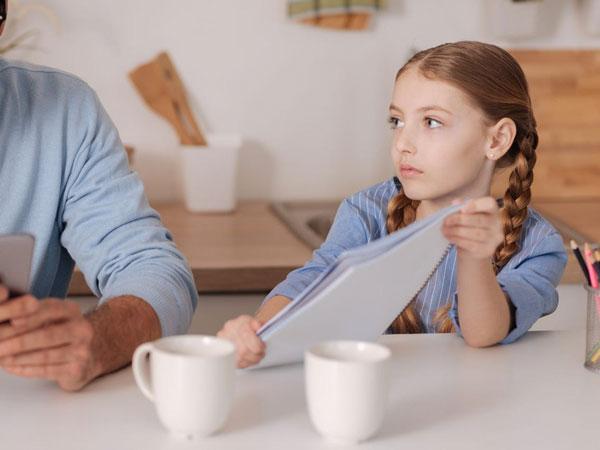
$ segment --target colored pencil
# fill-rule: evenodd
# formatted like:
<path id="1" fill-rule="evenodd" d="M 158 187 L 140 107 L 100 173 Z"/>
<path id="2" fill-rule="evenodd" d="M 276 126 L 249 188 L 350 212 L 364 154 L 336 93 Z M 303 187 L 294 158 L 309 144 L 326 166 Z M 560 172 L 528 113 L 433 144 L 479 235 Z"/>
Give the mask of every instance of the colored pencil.
<path id="1" fill-rule="evenodd" d="M 591 288 L 597 289 L 599 281 L 598 276 L 594 267 L 593 268 L 593 264 L 595 260 L 590 247 L 588 243 L 584 243 L 584 250 L 583 255 L 589 274 Z"/>
<path id="2" fill-rule="evenodd" d="M 586 279 L 588 285 L 591 285 L 591 282 L 588 270 L 585 261 L 577 244 L 574 240 L 571 240 L 570 243 L 571 248 L 583 272 Z"/>
<path id="3" fill-rule="evenodd" d="M 593 252 L 595 260 L 593 264 L 593 265 L 596 270 L 597 274 L 600 280 L 600 249 L 595 249 Z"/>
<path id="4" fill-rule="evenodd" d="M 593 266 L 594 258 L 590 247 L 588 243 L 584 243 L 584 250 L 583 255 L 589 274 L 590 284 L 593 289 L 598 289 L 599 283 L 598 276 Z M 594 295 L 598 317 L 598 320 L 600 320 L 600 295 Z"/>

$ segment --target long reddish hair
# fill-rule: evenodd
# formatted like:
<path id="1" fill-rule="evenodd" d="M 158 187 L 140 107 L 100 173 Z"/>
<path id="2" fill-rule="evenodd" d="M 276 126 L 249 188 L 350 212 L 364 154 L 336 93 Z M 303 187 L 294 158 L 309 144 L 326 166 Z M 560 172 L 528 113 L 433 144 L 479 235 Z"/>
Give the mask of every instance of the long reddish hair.
<path id="1" fill-rule="evenodd" d="M 516 126 L 516 135 L 510 148 L 496 164 L 497 169 L 514 166 L 503 199 L 502 213 L 504 234 L 504 240 L 495 252 L 493 263 L 496 274 L 502 269 L 514 254 L 518 252 L 523 225 L 527 217 L 527 209 L 530 202 L 538 136 L 526 78 L 518 62 L 506 51 L 494 45 L 469 40 L 441 45 L 416 53 L 397 73 L 396 80 L 407 70 L 414 67 L 425 77 L 447 82 L 462 90 L 492 124 L 503 118 L 511 118 Z M 386 228 L 390 233 L 413 222 L 420 202 L 407 197 L 401 188 L 398 194 L 388 203 Z M 423 325 L 414 307 L 415 299 L 393 322 L 391 328 L 395 333 L 418 333 L 423 331 Z M 451 305 L 450 301 L 435 313 L 434 321 L 438 332 L 453 332 L 453 326 L 448 314 Z"/>

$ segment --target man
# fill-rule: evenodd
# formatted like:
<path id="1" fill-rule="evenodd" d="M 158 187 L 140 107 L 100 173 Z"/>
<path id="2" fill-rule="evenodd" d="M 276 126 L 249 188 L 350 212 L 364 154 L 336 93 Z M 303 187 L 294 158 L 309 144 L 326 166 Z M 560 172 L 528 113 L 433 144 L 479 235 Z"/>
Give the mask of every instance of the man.
<path id="1" fill-rule="evenodd" d="M 0 59 L 0 234 L 29 233 L 36 238 L 28 295 L 9 299 L 8 289 L 0 284 L 0 367 L 11 374 L 54 380 L 65 390 L 78 390 L 95 378 L 128 364 L 135 348 L 143 342 L 186 331 L 197 302 L 197 294 L 189 268 L 154 210 L 149 207 L 140 179 L 130 171 L 118 134 L 95 94 L 85 83 L 73 76 L 56 70 Z M 75 260 L 94 294 L 100 297 L 99 307 L 83 316 L 77 304 L 59 299 L 65 297 Z M 0 11 L 6 11 L 5 0 L 0 0 Z"/>

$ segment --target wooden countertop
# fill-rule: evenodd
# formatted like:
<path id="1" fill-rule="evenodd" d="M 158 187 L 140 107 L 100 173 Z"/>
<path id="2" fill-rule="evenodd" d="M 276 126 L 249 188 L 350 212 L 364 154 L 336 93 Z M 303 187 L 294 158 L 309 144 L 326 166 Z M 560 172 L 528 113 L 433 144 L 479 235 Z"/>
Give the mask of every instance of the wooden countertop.
<path id="1" fill-rule="evenodd" d="M 167 228 L 172 232 L 175 242 L 187 257 L 192 269 L 197 287 L 201 293 L 216 292 L 266 292 L 285 277 L 288 272 L 304 264 L 312 255 L 311 249 L 298 239 L 271 211 L 267 203 L 263 201 L 242 202 L 233 214 L 194 214 L 187 212 L 181 204 L 173 203 L 154 205 Z M 600 200 L 572 201 L 550 201 L 534 202 L 534 208 L 544 215 L 561 222 L 595 242 L 600 242 Z M 584 280 L 575 260 L 569 250 L 569 261 L 561 283 L 579 283 Z M 76 270 L 69 291 L 71 295 L 87 295 L 91 294 L 80 272 Z"/>

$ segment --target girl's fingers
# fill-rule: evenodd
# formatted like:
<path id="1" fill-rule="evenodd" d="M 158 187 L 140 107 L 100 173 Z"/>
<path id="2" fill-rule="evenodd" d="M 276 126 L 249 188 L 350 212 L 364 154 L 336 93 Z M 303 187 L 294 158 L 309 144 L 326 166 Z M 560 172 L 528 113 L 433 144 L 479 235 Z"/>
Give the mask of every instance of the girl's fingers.
<path id="1" fill-rule="evenodd" d="M 447 226 L 462 226 L 480 228 L 488 228 L 492 226 L 494 222 L 493 216 L 486 214 L 477 213 L 475 214 L 467 214 L 458 213 L 450 215 L 445 221 L 444 224 Z"/>
<path id="2" fill-rule="evenodd" d="M 465 251 L 472 253 L 476 253 L 477 247 L 478 249 L 479 244 L 469 240 L 461 238 L 457 238 L 453 240 L 454 245 L 458 248 Z"/>
<path id="3" fill-rule="evenodd" d="M 266 350 L 266 346 L 263 341 L 254 334 L 250 332 L 245 333 L 247 334 L 242 334 L 242 339 L 238 340 L 237 344 L 238 346 L 238 355 L 239 359 L 257 362 L 261 360 L 264 356 Z"/>
<path id="4" fill-rule="evenodd" d="M 265 354 L 264 352 L 259 352 L 261 353 L 249 353 L 245 354 L 238 359 L 254 364 L 256 364 L 257 363 L 264 358 Z"/>
<path id="5" fill-rule="evenodd" d="M 243 334 L 244 339 L 246 339 L 247 345 L 253 352 L 258 353 L 263 352 L 265 348 L 264 342 L 260 338 L 257 334 L 257 332 L 260 328 L 262 326 L 260 322 L 254 319 L 246 326 L 248 327 L 244 327 Z"/>
<path id="6" fill-rule="evenodd" d="M 237 367 L 240 369 L 244 369 L 254 364 L 248 362 L 244 360 L 239 360 L 237 363 Z"/>
<path id="7" fill-rule="evenodd" d="M 251 327 L 256 334 L 259 331 L 263 324 L 259 321 L 255 319 L 252 319 L 254 320 L 250 323 Z"/>
<path id="8" fill-rule="evenodd" d="M 217 336 L 228 339 L 234 343 L 236 347 L 237 358 L 239 367 L 255 364 L 264 357 L 266 346 L 262 340 L 257 336 L 257 332 L 262 325 L 259 321 L 249 316 L 241 316 L 226 323 L 222 329 L 217 334 Z"/>
<path id="9" fill-rule="evenodd" d="M 259 363 L 264 357 L 266 355 L 263 353 L 259 354 L 253 355 L 249 357 L 238 358 L 237 366 L 240 368 L 244 368 L 252 366 Z"/>
<path id="10" fill-rule="evenodd" d="M 264 345 L 262 341 L 258 337 L 253 330 L 244 330 L 241 334 L 242 341 L 249 350 L 254 353 L 259 353 L 264 351 Z"/>
<path id="11" fill-rule="evenodd" d="M 471 200 L 461 209 L 461 212 L 466 213 L 485 212 L 490 213 L 498 210 L 498 206 L 495 199 L 489 196 Z"/>
<path id="12" fill-rule="evenodd" d="M 474 243 L 479 243 L 479 244 L 488 242 L 490 239 L 490 234 L 484 230 L 479 228 L 453 227 L 454 228 L 445 230 L 445 234 L 446 238 L 453 242 L 457 239 L 462 239 L 467 240 Z"/>

